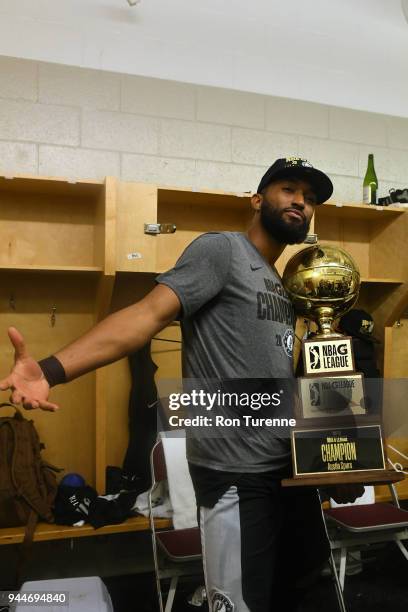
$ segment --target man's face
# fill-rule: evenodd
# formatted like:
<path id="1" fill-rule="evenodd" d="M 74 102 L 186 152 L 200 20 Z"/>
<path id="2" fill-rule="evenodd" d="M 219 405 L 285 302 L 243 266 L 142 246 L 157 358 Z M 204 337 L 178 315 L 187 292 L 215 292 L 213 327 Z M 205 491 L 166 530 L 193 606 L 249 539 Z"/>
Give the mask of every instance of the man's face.
<path id="1" fill-rule="evenodd" d="M 261 196 L 260 220 L 263 227 L 271 237 L 281 244 L 295 244 L 303 242 L 308 232 L 316 204 L 316 196 L 311 186 L 308 182 L 295 178 L 276 180 L 266 188 Z"/>

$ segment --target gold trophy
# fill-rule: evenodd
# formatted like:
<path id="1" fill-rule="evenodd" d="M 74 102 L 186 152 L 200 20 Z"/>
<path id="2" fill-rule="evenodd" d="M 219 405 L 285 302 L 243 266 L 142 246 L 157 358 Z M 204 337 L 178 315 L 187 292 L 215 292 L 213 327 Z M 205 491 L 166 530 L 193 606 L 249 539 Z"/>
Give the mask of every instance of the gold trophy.
<path id="1" fill-rule="evenodd" d="M 350 310 L 358 299 L 360 284 L 360 273 L 351 256 L 340 247 L 318 244 L 294 254 L 287 264 L 283 274 L 283 284 L 294 305 L 297 314 L 315 322 L 318 331 L 302 343 L 304 374 L 298 381 L 298 392 L 296 406 L 296 426 L 291 433 L 293 469 L 293 479 L 282 481 L 286 486 L 311 485 L 317 486 L 344 483 L 378 483 L 396 481 L 401 479 L 394 470 L 387 470 L 380 414 L 370 414 L 366 404 L 363 374 L 355 372 L 352 339 L 333 330 L 334 321 Z"/>

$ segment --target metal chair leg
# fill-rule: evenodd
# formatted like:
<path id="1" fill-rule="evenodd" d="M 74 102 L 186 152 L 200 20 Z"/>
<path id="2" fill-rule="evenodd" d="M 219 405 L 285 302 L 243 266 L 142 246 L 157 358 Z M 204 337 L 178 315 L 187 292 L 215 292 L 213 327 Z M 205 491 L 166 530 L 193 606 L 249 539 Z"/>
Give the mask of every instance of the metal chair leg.
<path id="1" fill-rule="evenodd" d="M 164 612 L 163 603 L 163 599 L 161 590 L 161 586 L 160 579 L 159 579 L 156 574 L 156 587 L 158 600 L 159 606 L 159 610 L 160 612 Z"/>
<path id="2" fill-rule="evenodd" d="M 155 538 L 155 534 L 153 530 L 151 535 L 152 539 L 152 546 L 153 556 L 155 571 L 156 586 L 159 608 L 159 612 L 164 612 L 163 600 L 161 588 L 160 575 L 158 560 L 157 548 Z M 154 531 L 154 526 L 153 529 Z"/>
<path id="3" fill-rule="evenodd" d="M 343 591 L 340 582 L 335 563 L 334 558 L 332 551 L 331 550 L 329 559 L 329 563 L 334 581 L 336 594 L 339 606 L 340 612 L 348 612 L 345 604 Z"/>
<path id="4" fill-rule="evenodd" d="M 408 551 L 402 542 L 397 538 L 396 537 L 394 541 L 406 559 L 408 560 Z"/>
<path id="5" fill-rule="evenodd" d="M 336 567 L 333 554 L 332 549 L 330 549 L 329 563 L 334 581 L 336 594 L 339 606 L 340 612 L 347 612 L 344 599 L 343 591 L 340 583 L 339 578 Z M 327 526 L 324 514 L 322 505 L 322 501 L 319 488 L 318 493 L 323 523 L 327 538 L 328 542 L 330 542 Z"/>
<path id="6" fill-rule="evenodd" d="M 166 602 L 165 611 L 166 612 L 171 612 L 172 607 L 175 595 L 178 580 L 178 576 L 172 576 L 169 590 Z"/>
<path id="7" fill-rule="evenodd" d="M 342 591 L 344 591 L 345 576 L 347 557 L 347 548 L 343 547 L 342 546 L 340 553 L 340 562 L 339 575 L 339 579 Z"/>

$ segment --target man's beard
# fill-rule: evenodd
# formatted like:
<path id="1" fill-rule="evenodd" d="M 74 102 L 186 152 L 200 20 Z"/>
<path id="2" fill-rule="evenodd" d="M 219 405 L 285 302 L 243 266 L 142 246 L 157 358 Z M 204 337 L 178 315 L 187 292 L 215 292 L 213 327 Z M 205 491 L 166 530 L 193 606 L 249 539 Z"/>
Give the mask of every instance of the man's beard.
<path id="1" fill-rule="evenodd" d="M 273 209 L 263 200 L 260 211 L 260 218 L 261 224 L 268 234 L 276 241 L 281 244 L 298 244 L 303 242 L 307 235 L 311 223 L 305 219 L 301 222 L 295 220 L 291 221 L 287 221 L 283 218 L 284 210 Z"/>

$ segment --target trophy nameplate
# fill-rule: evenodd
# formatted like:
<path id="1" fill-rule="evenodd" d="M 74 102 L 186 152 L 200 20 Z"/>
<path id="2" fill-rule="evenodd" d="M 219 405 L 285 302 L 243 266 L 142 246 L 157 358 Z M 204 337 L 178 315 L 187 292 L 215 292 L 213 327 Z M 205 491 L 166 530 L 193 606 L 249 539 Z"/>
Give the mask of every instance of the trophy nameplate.
<path id="1" fill-rule="evenodd" d="M 340 428 L 342 429 L 297 429 L 292 431 L 292 440 L 294 477 L 328 474 L 345 474 L 351 472 L 365 472 L 374 470 L 378 471 L 385 470 L 385 457 L 380 425 L 376 424 Z"/>
<path id="2" fill-rule="evenodd" d="M 324 419 L 338 417 L 340 418 L 362 416 L 367 414 L 364 391 L 363 376 L 360 372 L 342 376 L 301 377 L 298 379 L 299 399 L 298 409 L 296 415 L 297 419 Z"/>
<path id="3" fill-rule="evenodd" d="M 354 360 L 352 348 L 352 338 L 345 336 L 341 338 L 336 337 L 316 340 L 305 340 L 303 343 L 303 353 L 305 374 L 313 376 L 322 375 L 327 375 L 333 373 L 341 373 L 354 372 Z"/>

